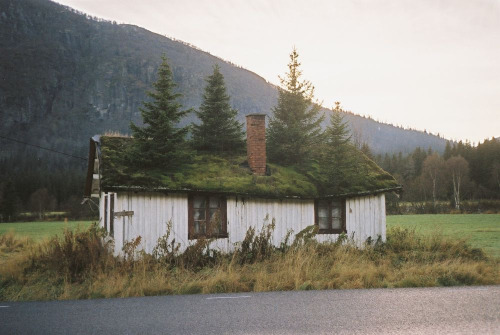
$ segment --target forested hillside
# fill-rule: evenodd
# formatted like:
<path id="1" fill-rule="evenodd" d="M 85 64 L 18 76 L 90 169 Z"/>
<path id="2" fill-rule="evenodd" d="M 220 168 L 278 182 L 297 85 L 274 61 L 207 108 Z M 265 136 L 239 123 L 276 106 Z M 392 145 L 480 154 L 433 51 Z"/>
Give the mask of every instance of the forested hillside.
<path id="1" fill-rule="evenodd" d="M 269 114 L 276 101 L 277 93 L 276 88 L 254 73 L 231 64 L 181 42 L 176 41 L 135 26 L 115 24 L 111 22 L 99 21 L 48 0 L 0 0 L 0 111 L 0 131 L 3 135 L 31 140 L 38 144 L 85 155 L 87 139 L 94 134 L 113 129 L 128 134 L 130 121 L 140 122 L 139 108 L 155 78 L 161 55 L 165 54 L 169 59 L 179 91 L 184 95 L 181 103 L 187 108 L 200 106 L 206 76 L 210 74 L 213 64 L 218 63 L 226 81 L 232 104 L 239 112 L 239 118 L 243 121 L 244 115 L 257 112 Z M 408 131 L 351 114 L 346 117 L 375 152 L 411 152 L 416 146 L 429 147 L 439 151 L 444 151 L 445 140 L 422 132 Z M 196 119 L 192 112 L 183 122 L 188 123 Z"/>
<path id="2" fill-rule="evenodd" d="M 191 46 L 131 25 L 122 25 L 97 19 L 48 0 L 0 0 L 0 170 L 4 178 L 0 182 L 0 199 L 7 194 L 18 208 L 27 208 L 30 202 L 36 208 L 37 198 L 32 195 L 38 190 L 48 189 L 35 195 L 46 195 L 58 209 L 70 196 L 82 194 L 85 161 L 23 145 L 7 139 L 14 139 L 81 157 L 87 157 L 89 136 L 110 131 L 130 133 L 130 121 L 140 125 L 142 121 L 139 110 L 154 80 L 163 54 L 167 55 L 179 93 L 184 95 L 180 101 L 185 108 L 198 108 L 201 103 L 205 79 L 211 72 L 214 64 L 218 64 L 225 80 L 232 107 L 238 110 L 238 119 L 243 120 L 245 115 L 256 112 L 270 114 L 277 100 L 277 88 L 258 75 Z M 367 143 L 374 153 L 411 152 L 418 146 L 444 152 L 445 140 L 440 137 L 377 122 L 369 118 L 347 113 L 346 117 L 358 141 Z M 197 120 L 193 111 L 181 123 L 187 124 Z M 287 50 L 283 50 L 283 63 L 285 68 Z M 333 106 L 333 102 L 324 102 Z"/>

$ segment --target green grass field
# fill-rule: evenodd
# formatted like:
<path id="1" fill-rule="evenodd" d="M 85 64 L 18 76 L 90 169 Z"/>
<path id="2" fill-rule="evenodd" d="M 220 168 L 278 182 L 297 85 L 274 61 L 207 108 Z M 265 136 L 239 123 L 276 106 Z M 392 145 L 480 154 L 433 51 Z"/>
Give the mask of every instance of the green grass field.
<path id="1" fill-rule="evenodd" d="M 428 235 L 433 234 L 440 234 L 444 236 L 460 239 L 466 238 L 473 247 L 481 248 L 489 255 L 500 258 L 500 214 L 472 214 L 456 215 L 442 214 L 434 215 L 430 214 L 428 215 L 395 215 L 387 216 L 387 227 L 399 226 L 406 228 L 415 228 L 416 232 Z"/>
<path id="2" fill-rule="evenodd" d="M 87 229 L 91 225 L 92 221 L 69 221 L 66 223 L 63 221 L 50 221 L 46 222 L 26 222 L 4 223 L 0 223 L 0 234 L 2 234 L 10 231 L 14 231 L 16 235 L 29 237 L 36 241 L 49 238 L 55 235 L 59 235 L 66 229 L 75 229 L 79 227 L 82 230 Z"/>

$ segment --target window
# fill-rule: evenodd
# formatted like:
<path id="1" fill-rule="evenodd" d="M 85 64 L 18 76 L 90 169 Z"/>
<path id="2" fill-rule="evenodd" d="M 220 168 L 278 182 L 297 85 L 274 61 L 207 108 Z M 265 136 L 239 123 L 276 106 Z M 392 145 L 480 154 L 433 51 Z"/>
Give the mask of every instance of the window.
<path id="1" fill-rule="evenodd" d="M 225 197 L 214 195 L 190 195 L 188 198 L 188 239 L 196 239 L 201 237 L 212 238 L 223 238 L 227 237 L 226 201 Z"/>
<path id="2" fill-rule="evenodd" d="M 346 231 L 345 218 L 345 199 L 338 199 L 336 200 L 319 200 L 315 201 L 315 224 L 319 226 L 318 234 L 338 234 Z"/>

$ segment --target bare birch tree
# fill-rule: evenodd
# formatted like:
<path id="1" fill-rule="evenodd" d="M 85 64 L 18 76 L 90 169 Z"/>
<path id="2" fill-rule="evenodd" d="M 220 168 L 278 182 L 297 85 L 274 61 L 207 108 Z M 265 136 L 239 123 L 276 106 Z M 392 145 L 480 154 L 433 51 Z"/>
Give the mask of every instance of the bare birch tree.
<path id="1" fill-rule="evenodd" d="M 431 181 L 432 187 L 432 194 L 434 208 L 436 205 L 438 194 L 437 194 L 445 168 L 445 163 L 442 157 L 435 153 L 430 155 L 424 160 L 423 165 L 423 174 L 428 177 Z"/>
<path id="2" fill-rule="evenodd" d="M 456 209 L 460 210 L 461 192 L 461 187 L 465 181 L 468 177 L 469 169 L 469 165 L 467 161 L 461 156 L 455 156 L 450 158 L 446 161 L 446 165 L 449 172 L 452 180 L 453 190 L 453 197 Z"/>

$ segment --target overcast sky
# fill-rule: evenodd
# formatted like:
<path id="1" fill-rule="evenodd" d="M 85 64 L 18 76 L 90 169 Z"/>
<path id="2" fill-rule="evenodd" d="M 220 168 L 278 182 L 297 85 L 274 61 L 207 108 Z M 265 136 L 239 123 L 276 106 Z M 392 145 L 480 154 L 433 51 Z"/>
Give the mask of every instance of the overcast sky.
<path id="1" fill-rule="evenodd" d="M 495 136 L 500 136 L 500 0 L 332 0 L 328 1 L 252 0 L 58 0 L 58 2 L 98 17 L 123 23 L 130 23 L 192 44 L 212 54 L 242 66 L 277 84 L 279 75 L 284 75 L 293 45 L 298 49 L 305 78 L 311 81 L 316 88 L 316 97 L 327 107 L 331 107 L 339 100 L 344 108 L 357 114 L 370 116 L 377 120 L 440 134 L 446 138 L 476 142 Z"/>

